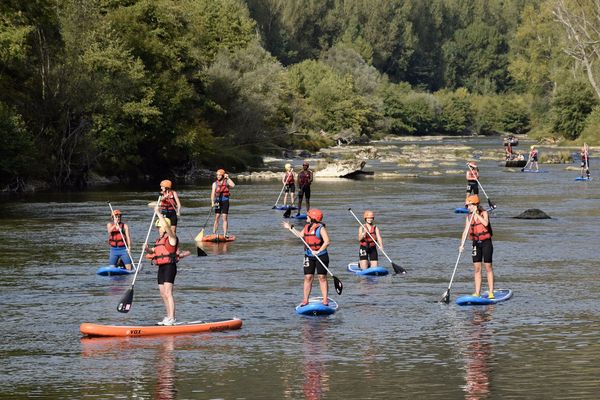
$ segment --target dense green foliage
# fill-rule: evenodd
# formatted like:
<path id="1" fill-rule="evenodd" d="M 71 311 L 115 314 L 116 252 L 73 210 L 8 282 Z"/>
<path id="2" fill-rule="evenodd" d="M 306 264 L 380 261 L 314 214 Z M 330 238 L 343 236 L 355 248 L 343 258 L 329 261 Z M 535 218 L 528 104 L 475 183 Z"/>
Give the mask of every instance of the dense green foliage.
<path id="1" fill-rule="evenodd" d="M 0 3 L 0 138 L 2 155 L 0 184 L 19 189 L 27 179 L 39 178 L 58 188 L 85 186 L 91 171 L 129 181 L 149 177 L 181 177 L 195 169 L 222 167 L 237 170 L 261 163 L 261 155 L 294 148 L 316 149 L 336 143 L 363 142 L 376 135 L 534 133 L 600 142 L 599 86 L 596 82 L 599 40 L 582 47 L 576 37 L 595 37 L 600 19 L 592 0 L 430 0 L 29 0 L 6 0 Z"/>

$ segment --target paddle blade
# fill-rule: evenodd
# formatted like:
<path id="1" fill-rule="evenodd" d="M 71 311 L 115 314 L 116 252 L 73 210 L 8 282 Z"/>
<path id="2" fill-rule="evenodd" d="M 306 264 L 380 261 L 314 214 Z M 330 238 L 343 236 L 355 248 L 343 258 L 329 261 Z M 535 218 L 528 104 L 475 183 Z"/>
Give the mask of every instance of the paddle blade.
<path id="1" fill-rule="evenodd" d="M 408 272 L 405 269 L 395 263 L 392 262 L 392 266 L 396 274 L 405 274 Z"/>
<path id="2" fill-rule="evenodd" d="M 199 257 L 203 256 L 207 256 L 207 254 L 204 250 L 199 247 L 197 247 L 197 256 Z"/>
<path id="3" fill-rule="evenodd" d="M 341 296 L 343 289 L 343 285 L 341 281 L 335 276 L 333 276 L 334 284 L 335 289 L 339 296 L 340 294 Z"/>
<path id="4" fill-rule="evenodd" d="M 204 235 L 204 228 L 202 228 L 200 232 L 197 235 L 194 240 L 197 242 L 201 242 Z"/>
<path id="5" fill-rule="evenodd" d="M 487 199 L 489 207 L 493 209 L 496 209 L 497 206 L 491 202 L 491 201 L 488 197 L 488 201 Z"/>
<path id="6" fill-rule="evenodd" d="M 448 289 L 444 294 L 440 302 L 441 303 L 449 304 L 450 298 L 450 289 Z"/>
<path id="7" fill-rule="evenodd" d="M 118 312 L 125 313 L 129 312 L 130 309 L 132 304 L 134 292 L 133 285 L 125 294 L 118 305 L 117 310 Z"/>
<path id="8" fill-rule="evenodd" d="M 288 208 L 283 214 L 283 218 L 290 218 L 292 210 L 290 209 L 292 208 Z"/>

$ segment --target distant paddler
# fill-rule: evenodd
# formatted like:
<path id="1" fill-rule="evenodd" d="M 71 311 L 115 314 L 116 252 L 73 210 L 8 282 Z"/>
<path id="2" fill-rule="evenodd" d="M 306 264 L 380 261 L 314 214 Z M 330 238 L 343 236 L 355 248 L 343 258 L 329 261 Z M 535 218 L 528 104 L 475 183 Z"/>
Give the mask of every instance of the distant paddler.
<path id="1" fill-rule="evenodd" d="M 128 253 L 128 249 L 131 248 L 131 240 L 128 225 L 122 222 L 122 215 L 121 211 L 117 209 L 111 213 L 112 222 L 107 223 L 106 228 L 108 232 L 109 239 L 108 240 L 110 246 L 109 263 L 110 267 L 115 267 L 118 265 L 119 259 L 124 263 L 127 270 L 132 270 L 132 261 Z"/>
<path id="2" fill-rule="evenodd" d="M 588 179 L 590 178 L 589 161 L 589 149 L 588 145 L 584 143 L 580 151 L 581 161 L 581 178 L 583 178 L 585 172 L 585 174 Z"/>
<path id="3" fill-rule="evenodd" d="M 478 182 L 479 176 L 479 169 L 475 161 L 471 161 L 466 164 L 468 169 L 466 173 L 467 187 L 466 192 L 468 196 L 473 194 L 478 195 L 479 191 L 479 186 Z"/>
<path id="4" fill-rule="evenodd" d="M 285 207 L 288 203 L 287 204 L 288 193 L 290 196 L 290 206 L 293 206 L 295 202 L 295 174 L 293 170 L 293 166 L 288 162 L 285 166 L 285 172 L 282 178 L 282 182 L 284 186 L 284 199 L 283 203 Z"/>
<path id="5" fill-rule="evenodd" d="M 181 208 L 181 204 L 178 195 L 176 191 L 172 190 L 172 182 L 169 180 L 164 180 L 160 182 L 161 193 L 160 212 L 164 217 L 169 219 L 172 228 L 174 232 L 176 232 L 178 220 L 178 218 L 180 215 Z"/>
<path id="6" fill-rule="evenodd" d="M 313 181 L 313 172 L 309 168 L 309 163 L 304 160 L 302 168 L 298 175 L 298 185 L 299 189 L 298 200 L 298 211 L 296 216 L 300 216 L 302 206 L 303 198 L 306 197 L 306 208 L 308 212 L 310 209 L 311 185 Z"/>
<path id="7" fill-rule="evenodd" d="M 377 243 L 383 250 L 383 241 L 378 227 L 374 223 L 375 216 L 373 211 L 368 210 L 363 213 L 364 220 L 364 224 L 358 228 L 359 254 L 359 267 L 364 270 L 369 268 L 378 266 L 378 260 Z"/>
<path id="8" fill-rule="evenodd" d="M 235 187 L 235 183 L 229 178 L 224 169 L 218 169 L 216 173 L 216 179 L 213 183 L 211 193 L 211 206 L 214 208 L 215 216 L 213 227 L 213 234 L 217 234 L 220 216 L 223 223 L 223 233 L 226 239 L 228 238 L 228 215 L 229 211 L 230 189 Z"/>
<path id="9" fill-rule="evenodd" d="M 528 160 L 529 165 L 529 169 L 535 169 L 536 171 L 539 170 L 538 162 L 538 158 L 539 154 L 537 149 L 535 145 L 531 145 Z"/>
<path id="10" fill-rule="evenodd" d="M 485 266 L 489 291 L 489 299 L 494 299 L 494 277 L 492 263 L 493 248 L 492 239 L 492 229 L 488 212 L 480 205 L 480 201 L 478 195 L 471 195 L 467 197 L 465 202 L 469 211 L 462 236 L 460 248 L 461 254 L 464 249 L 464 244 L 467 234 L 472 241 L 472 259 L 474 267 L 474 277 L 475 291 L 472 296 L 479 297 L 481 292 L 482 276 L 482 260 Z"/>

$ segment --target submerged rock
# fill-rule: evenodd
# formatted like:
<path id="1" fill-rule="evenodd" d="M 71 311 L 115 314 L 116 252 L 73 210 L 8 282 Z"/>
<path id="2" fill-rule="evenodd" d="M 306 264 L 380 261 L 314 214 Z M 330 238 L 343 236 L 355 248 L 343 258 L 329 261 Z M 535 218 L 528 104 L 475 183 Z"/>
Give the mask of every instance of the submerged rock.
<path id="1" fill-rule="evenodd" d="M 514 218 L 519 219 L 551 219 L 551 217 L 541 210 L 539 209 L 528 209 L 522 213 Z"/>

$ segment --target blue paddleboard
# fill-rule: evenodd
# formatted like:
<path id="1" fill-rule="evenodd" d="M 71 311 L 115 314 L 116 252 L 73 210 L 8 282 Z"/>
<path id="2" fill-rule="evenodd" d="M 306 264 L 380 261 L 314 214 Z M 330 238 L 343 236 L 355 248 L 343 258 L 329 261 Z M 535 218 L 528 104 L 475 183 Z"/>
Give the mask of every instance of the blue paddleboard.
<path id="1" fill-rule="evenodd" d="M 458 297 L 456 300 L 456 304 L 461 306 L 470 305 L 484 305 L 495 304 L 509 299 L 513 296 L 512 290 L 506 289 L 501 289 L 497 290 L 494 290 L 495 299 L 488 299 L 488 292 L 484 292 L 480 297 L 469 295 Z"/>
<path id="2" fill-rule="evenodd" d="M 290 218 L 292 218 L 301 220 L 305 220 L 307 219 L 307 215 L 305 214 L 301 214 L 297 215 L 290 215 L 289 219 Z"/>
<path id="3" fill-rule="evenodd" d="M 592 177 L 577 177 L 576 176 L 575 181 L 591 181 L 592 179 Z"/>
<path id="4" fill-rule="evenodd" d="M 526 173 L 546 173 L 549 171 L 545 170 L 537 170 L 527 169 L 523 169 L 525 170 L 521 170 L 521 172 Z"/>
<path id="5" fill-rule="evenodd" d="M 113 266 L 104 266 L 106 267 L 101 267 L 97 269 L 96 273 L 97 275 L 106 276 L 127 275 L 134 273 L 135 273 L 135 270 L 128 270 L 124 268 L 121 268 Z"/>
<path id="6" fill-rule="evenodd" d="M 386 268 L 378 266 L 374 267 L 370 267 L 364 270 L 360 268 L 357 262 L 349 263 L 347 267 L 348 271 L 352 272 L 360 276 L 384 276 L 389 274 L 389 272 Z"/>
<path id="7" fill-rule="evenodd" d="M 457 207 L 459 208 L 455 208 L 454 213 L 461 213 L 466 214 L 468 213 L 468 209 L 464 207 Z M 489 207 L 485 210 L 488 212 L 490 212 L 494 210 L 493 208 Z"/>
<path id="8" fill-rule="evenodd" d="M 276 206 L 272 209 L 281 210 L 289 210 L 287 209 L 296 210 L 297 208 L 297 207 L 289 205 L 278 205 L 280 206 Z"/>
<path id="9" fill-rule="evenodd" d="M 322 304 L 322 297 L 311 297 L 308 304 L 304 306 L 296 305 L 296 312 L 301 315 L 313 316 L 330 315 L 334 313 L 338 309 L 338 305 L 335 301 L 328 297 L 328 306 Z"/>

